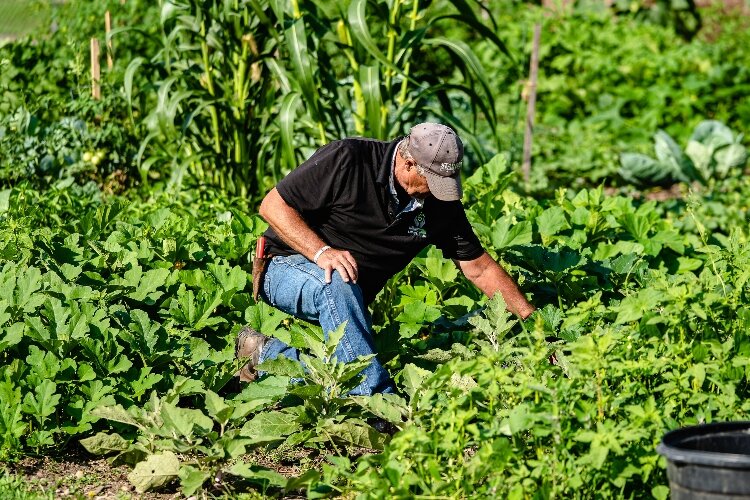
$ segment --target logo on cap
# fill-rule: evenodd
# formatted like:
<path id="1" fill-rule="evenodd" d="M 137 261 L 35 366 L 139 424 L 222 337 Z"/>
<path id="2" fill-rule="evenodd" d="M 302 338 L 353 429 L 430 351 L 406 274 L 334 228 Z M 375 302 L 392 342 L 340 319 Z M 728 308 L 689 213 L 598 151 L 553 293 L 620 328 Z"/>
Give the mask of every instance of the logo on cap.
<path id="1" fill-rule="evenodd" d="M 440 167 L 440 170 L 449 172 L 452 176 L 457 170 L 459 170 L 462 164 L 462 162 L 458 162 L 456 163 L 441 163 L 439 169 Z"/>

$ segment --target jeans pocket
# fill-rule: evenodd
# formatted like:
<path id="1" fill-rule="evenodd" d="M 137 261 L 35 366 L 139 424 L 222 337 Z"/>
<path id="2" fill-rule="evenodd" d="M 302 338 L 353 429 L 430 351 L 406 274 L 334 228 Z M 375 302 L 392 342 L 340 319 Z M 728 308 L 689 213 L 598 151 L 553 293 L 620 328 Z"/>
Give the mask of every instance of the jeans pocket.
<path id="1" fill-rule="evenodd" d="M 310 262 L 302 254 L 293 254 L 286 256 L 273 256 L 265 274 L 262 287 L 262 294 L 265 301 L 272 306 L 277 307 L 277 303 L 274 299 L 274 292 L 278 286 L 282 286 L 292 269 L 297 269 L 305 263 Z"/>

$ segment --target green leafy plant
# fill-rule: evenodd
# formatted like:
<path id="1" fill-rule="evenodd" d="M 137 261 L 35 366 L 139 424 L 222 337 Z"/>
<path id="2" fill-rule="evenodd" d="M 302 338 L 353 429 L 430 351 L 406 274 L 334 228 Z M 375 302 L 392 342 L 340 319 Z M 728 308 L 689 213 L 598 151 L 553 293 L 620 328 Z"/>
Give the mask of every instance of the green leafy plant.
<path id="1" fill-rule="evenodd" d="M 142 489 L 179 484 L 184 492 L 233 493 L 251 487 L 270 493 L 307 491 L 308 495 L 370 493 L 375 496 L 453 495 L 520 496 L 540 491 L 559 496 L 586 494 L 617 497 L 643 491 L 662 496 L 665 478 L 653 446 L 666 429 L 697 422 L 744 417 L 748 382 L 748 232 L 743 229 L 750 186 L 744 177 L 717 179 L 704 194 L 663 204 L 605 195 L 604 189 L 559 190 L 552 199 L 535 199 L 515 192 L 507 157 L 502 154 L 466 180 L 467 212 L 486 248 L 506 265 L 541 311 L 519 326 L 497 298 L 487 301 L 434 249 L 425 250 L 388 290 L 391 308 L 377 312 L 388 319 L 375 334 L 400 396 L 349 397 L 367 359 L 344 365 L 332 356 L 342 331 L 325 333 L 253 301 L 248 292 L 247 258 L 254 239 L 266 227 L 242 201 L 207 190 L 145 199 L 107 198 L 91 183 L 41 191 L 22 182 L 0 195 L 0 336 L 0 454 L 8 460 L 24 453 L 52 453 L 81 438 L 93 452 L 113 454 L 133 467 L 132 479 Z M 233 336 L 243 323 L 301 349 L 300 362 L 281 358 L 262 365 L 265 376 L 236 393 L 226 385 L 241 363 L 233 358 Z M 256 449 L 307 450 L 330 455 L 325 464 L 287 479 L 254 463 L 251 452 Z M 390 423 L 397 432 L 391 437 L 375 429 L 374 417 Z"/>
<path id="2" fill-rule="evenodd" d="M 733 168 L 742 167 L 747 163 L 747 150 L 742 144 L 742 135 L 735 136 L 727 126 L 715 121 L 704 121 L 698 125 L 692 135 L 684 152 L 666 132 L 660 131 L 654 136 L 656 159 L 637 153 L 622 153 L 621 158 L 622 167 L 619 172 L 625 180 L 638 184 L 653 185 L 667 185 L 676 182 L 687 182 L 698 181 L 703 183 L 712 178 L 724 178 Z"/>
<path id="3" fill-rule="evenodd" d="M 222 477 L 226 473 L 266 486 L 281 487 L 287 484 L 284 477 L 266 468 L 248 466 L 237 459 L 246 453 L 246 449 L 268 441 L 263 436 L 245 437 L 240 429 L 249 413 L 270 406 L 283 396 L 284 392 L 279 390 L 278 380 L 269 380 L 256 388 L 256 397 L 247 397 L 238 402 L 228 401 L 210 390 L 205 390 L 200 382 L 181 378 L 168 394 L 161 398 L 153 393 L 144 408 L 132 407 L 126 410 L 120 405 L 97 408 L 95 416 L 136 429 L 139 437 L 133 442 L 117 433 L 99 433 L 80 442 L 90 452 L 97 455 L 117 454 L 112 460 L 135 466 L 128 477 L 139 493 L 157 488 L 179 479 L 184 494 L 190 495 L 202 489 L 206 483 L 218 491 L 229 491 Z M 205 411 L 179 406 L 180 397 L 198 393 L 205 402 Z M 192 458 L 184 458 L 187 453 Z"/>
<path id="4" fill-rule="evenodd" d="M 619 15 L 630 15 L 646 21 L 671 27 L 682 37 L 689 40 L 699 32 L 702 26 L 702 16 L 696 3 L 692 0 L 661 0 L 654 2 L 649 2 L 634 0 L 617 0 L 612 3 L 612 7 Z"/>
<path id="5" fill-rule="evenodd" d="M 727 126 L 717 121 L 709 120 L 702 122 L 696 127 L 687 144 L 685 152 L 705 178 L 715 177 L 722 178 L 726 177 L 732 169 L 745 167 L 748 157 L 747 148 L 742 144 L 743 134 L 735 135 Z"/>
<path id="6" fill-rule="evenodd" d="M 5 455 L 26 447 L 40 450 L 62 446 L 73 436 L 93 431 L 99 419 L 92 411 L 98 407 L 118 403 L 128 406 L 143 402 L 154 389 L 171 387 L 176 376 L 192 374 L 214 392 L 224 386 L 236 370 L 227 318 L 239 322 L 252 301 L 245 290 L 248 280 L 240 265 L 256 234 L 264 229 L 265 225 L 235 209 L 234 215 L 225 205 L 198 204 L 195 208 L 170 202 L 153 209 L 150 204 L 102 203 L 98 190 L 72 184 L 72 189 L 54 189 L 41 193 L 23 185 L 2 192 L 0 206 L 3 264 L 0 268 L 0 355 L 4 384 L 0 397 L 4 403 L 1 448 Z M 203 236 L 194 229 L 197 220 L 203 220 L 214 228 Z M 41 222 L 57 224 L 58 232 L 53 232 Z"/>
<path id="7" fill-rule="evenodd" d="M 346 395 L 360 382 L 359 372 L 369 363 L 370 357 L 365 357 L 350 363 L 339 363 L 333 353 L 344 332 L 343 325 L 324 339 L 319 330 L 299 326 L 289 331 L 279 329 L 276 334 L 296 344 L 303 344 L 310 352 L 299 357 L 303 365 L 285 358 L 265 362 L 258 368 L 267 374 L 256 383 L 249 385 L 232 399 L 226 399 L 203 387 L 200 381 L 178 378 L 169 393 L 160 398 L 154 391 L 143 410 L 134 405 L 126 410 L 121 405 L 100 407 L 93 412 L 96 417 L 135 428 L 138 437 L 133 442 L 116 433 L 99 433 L 80 442 L 88 451 L 95 454 L 118 453 L 112 460 L 135 465 L 128 477 L 139 492 L 159 488 L 179 478 L 183 492 L 189 496 L 209 485 L 213 488 L 230 490 L 221 480 L 225 473 L 267 487 L 284 488 L 297 487 L 317 477 L 314 472 L 296 480 L 289 480 L 269 469 L 246 464 L 239 460 L 249 449 L 260 446 L 294 446 L 302 444 L 309 446 L 331 446 L 335 451 L 339 446 L 381 449 L 388 437 L 367 424 L 365 417 L 378 417 L 400 424 L 404 413 L 404 402 L 395 395 L 378 395 L 372 398 Z M 179 406 L 181 396 L 199 395 L 206 410 L 193 409 Z M 194 458 L 178 458 L 187 454 Z"/>
<path id="8" fill-rule="evenodd" d="M 287 377 L 294 381 L 294 386 L 289 389 L 289 406 L 273 414 L 262 414 L 248 423 L 242 432 L 272 435 L 277 440 L 284 439 L 285 444 L 310 444 L 329 445 L 335 449 L 339 446 L 353 446 L 371 449 L 381 449 L 388 437 L 372 427 L 366 420 L 375 416 L 397 425 L 401 424 L 403 405 L 402 399 L 394 395 L 378 395 L 371 397 L 352 396 L 348 394 L 361 382 L 360 372 L 368 365 L 372 356 L 362 357 L 350 363 L 340 362 L 333 353 L 344 334 L 345 324 L 324 336 L 321 329 L 310 325 L 296 324 L 288 331 L 276 331 L 275 335 L 287 344 L 303 350 L 299 362 L 284 358 L 263 362 L 258 369 L 271 375 Z M 281 431 L 270 434 L 263 423 L 271 421 L 289 422 L 289 426 Z"/>

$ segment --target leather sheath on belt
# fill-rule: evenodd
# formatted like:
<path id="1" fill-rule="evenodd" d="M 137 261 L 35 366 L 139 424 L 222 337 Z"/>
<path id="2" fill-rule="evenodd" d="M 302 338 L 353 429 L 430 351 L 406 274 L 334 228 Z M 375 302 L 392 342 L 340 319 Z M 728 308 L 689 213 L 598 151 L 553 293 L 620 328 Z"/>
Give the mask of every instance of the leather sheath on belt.
<path id="1" fill-rule="evenodd" d="M 265 236 L 260 236 L 257 242 L 255 254 L 253 260 L 252 270 L 253 292 L 253 299 L 257 302 L 264 275 L 271 258 L 271 256 L 266 254 L 265 249 Z"/>

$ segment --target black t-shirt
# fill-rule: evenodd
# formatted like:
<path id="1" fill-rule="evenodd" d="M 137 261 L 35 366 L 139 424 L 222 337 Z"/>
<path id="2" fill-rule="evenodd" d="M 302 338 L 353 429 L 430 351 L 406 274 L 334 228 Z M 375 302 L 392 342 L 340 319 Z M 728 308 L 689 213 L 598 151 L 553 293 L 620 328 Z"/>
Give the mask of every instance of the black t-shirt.
<path id="1" fill-rule="evenodd" d="M 399 215 L 390 191 L 390 178 L 394 153 L 400 139 L 390 142 L 358 138 L 350 138 L 333 142 L 319 149 L 305 162 L 280 181 L 276 187 L 281 197 L 288 205 L 297 210 L 310 227 L 329 245 L 337 249 L 348 250 L 357 262 L 359 274 L 358 282 L 363 292 L 365 303 L 369 305 L 391 276 L 403 269 L 420 251 L 430 244 L 436 245 L 447 259 L 473 260 L 485 252 L 467 220 L 461 201 L 445 202 L 429 196 L 425 199 L 423 208 Z M 289 255 L 295 253 L 270 227 L 266 232 L 268 252 L 275 255 Z"/>

